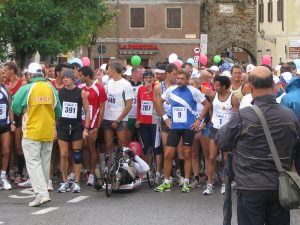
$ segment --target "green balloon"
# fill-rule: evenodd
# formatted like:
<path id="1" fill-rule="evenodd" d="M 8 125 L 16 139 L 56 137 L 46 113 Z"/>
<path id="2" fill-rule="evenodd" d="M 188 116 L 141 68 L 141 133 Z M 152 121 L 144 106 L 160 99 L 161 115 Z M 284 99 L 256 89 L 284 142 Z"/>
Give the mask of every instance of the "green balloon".
<path id="1" fill-rule="evenodd" d="M 220 55 L 215 55 L 213 59 L 213 61 L 217 64 L 221 62 L 221 58 Z"/>
<path id="2" fill-rule="evenodd" d="M 135 55 L 131 57 L 131 62 L 132 66 L 136 66 L 140 65 L 141 61 L 141 60 L 140 56 L 136 55 Z"/>

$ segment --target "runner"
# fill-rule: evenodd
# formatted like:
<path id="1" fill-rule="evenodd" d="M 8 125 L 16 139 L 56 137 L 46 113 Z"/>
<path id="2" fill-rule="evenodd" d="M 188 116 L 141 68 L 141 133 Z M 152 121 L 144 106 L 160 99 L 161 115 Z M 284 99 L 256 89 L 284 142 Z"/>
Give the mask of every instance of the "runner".
<path id="1" fill-rule="evenodd" d="M 108 99 L 106 103 L 105 108 L 103 126 L 105 142 L 108 150 L 111 151 L 112 140 L 115 132 L 117 137 L 118 143 L 121 146 L 126 146 L 126 129 L 128 118 L 128 114 L 131 109 L 133 96 L 133 92 L 131 84 L 127 81 L 121 76 L 122 69 L 122 65 L 118 62 L 113 62 L 109 64 L 108 73 L 111 79 L 110 78 L 108 82 L 106 88 L 107 97 Z"/>
<path id="2" fill-rule="evenodd" d="M 237 98 L 238 98 L 240 102 L 241 100 L 246 94 L 250 93 L 250 90 L 247 84 L 242 82 L 242 68 L 238 65 L 234 65 L 231 69 L 231 82 L 230 91 L 234 93 Z"/>
<path id="3" fill-rule="evenodd" d="M 17 163 L 18 170 L 16 178 L 14 175 L 14 171 L 11 178 L 12 182 L 13 181 L 17 184 L 23 182 L 23 170 L 25 165 L 25 161 L 23 152 L 21 144 L 22 136 L 22 132 L 21 123 L 22 117 L 20 116 L 14 115 L 14 118 L 13 123 L 15 124 L 16 128 L 12 135 L 11 144 L 11 148 L 14 150 L 11 152 L 10 169 L 10 170 L 14 170 L 14 164 L 15 166 L 14 159 Z M 13 97 L 20 88 L 21 86 L 26 84 L 26 82 L 21 79 L 17 74 L 18 74 L 18 69 L 17 65 L 13 62 L 8 62 L 4 64 L 4 71 L 6 75 L 6 80 L 5 85 L 10 92 L 10 95 Z"/>
<path id="4" fill-rule="evenodd" d="M 143 149 L 143 152 L 147 162 L 149 162 L 149 156 L 148 152 L 150 147 L 152 147 L 154 153 L 156 158 L 156 176 L 158 180 L 161 176 L 162 164 L 162 149 L 160 145 L 159 119 L 159 117 L 153 105 L 154 89 L 155 85 L 154 78 L 154 74 L 151 69 L 147 69 L 149 70 L 144 71 L 143 75 L 145 84 L 139 88 L 137 98 L 137 116 L 136 127 L 140 128 L 140 132 Z"/>
<path id="5" fill-rule="evenodd" d="M 6 172 L 8 168 L 10 152 L 10 131 L 15 131 L 16 128 L 14 123 L 13 122 L 13 114 L 11 108 L 11 98 L 10 93 L 5 87 L 3 83 L 1 81 L 0 90 L 0 133 L 2 152 L 1 169 L 0 180 L 0 184 L 3 189 L 6 190 L 12 189 L 12 187 L 7 178 L 7 176 Z M 2 81 L 2 78 L 4 73 L 3 69 L 0 69 L 0 77 Z"/>
<path id="6" fill-rule="evenodd" d="M 167 141 L 167 145 L 164 154 L 164 182 L 154 190 L 158 192 L 168 191 L 171 187 L 171 182 L 170 178 L 172 167 L 172 161 L 177 147 L 182 137 L 183 140 L 183 155 L 185 162 L 185 179 L 182 188 L 182 192 L 189 192 L 190 190 L 189 182 L 191 167 L 191 148 L 193 141 L 195 131 L 199 131 L 199 126 L 204 117 L 207 113 L 209 109 L 209 104 L 203 94 L 197 89 L 188 85 L 187 86 L 190 74 L 186 69 L 178 69 L 176 79 L 177 85 L 168 88 L 162 95 L 158 103 L 158 111 L 164 120 L 168 128 L 170 129 Z M 165 114 L 162 105 L 164 101 L 169 101 L 171 106 L 171 118 L 169 115 Z M 203 111 L 199 117 L 196 117 L 197 103 L 204 105 Z"/>
<path id="7" fill-rule="evenodd" d="M 57 129 L 57 137 L 60 151 L 61 173 L 62 171 L 63 182 L 57 192 L 63 193 L 70 190 L 68 180 L 68 171 L 69 149 L 69 144 L 73 145 L 72 146 L 72 156 L 74 163 L 75 182 L 71 187 L 73 193 L 79 193 L 81 190 L 79 185 L 82 159 L 81 149 L 82 147 L 82 139 L 87 139 L 90 121 L 89 108 L 89 104 L 86 93 L 74 85 L 75 78 L 73 70 L 67 68 L 63 73 L 63 77 L 64 87 L 59 92 L 59 96 L 62 107 L 62 117 L 58 120 Z M 82 107 L 85 113 L 84 130 L 82 127 L 82 110 L 81 112 Z"/>
<path id="8" fill-rule="evenodd" d="M 84 66 L 78 70 L 80 80 L 84 83 L 79 86 L 82 90 L 87 93 L 88 97 L 89 107 L 90 119 L 90 123 L 87 127 L 89 130 L 87 138 L 87 147 L 89 151 L 91 160 L 91 164 L 90 173 L 88 178 L 87 185 L 92 186 L 94 185 L 95 179 L 94 173 L 95 173 L 97 158 L 96 145 L 96 141 L 98 134 L 103 118 L 104 110 L 105 106 L 105 102 L 107 99 L 105 92 L 104 87 L 96 81 L 94 81 L 94 75 L 93 71 L 90 67 Z M 83 114 L 82 119 L 84 124 L 85 120 L 85 114 Z"/>
<path id="9" fill-rule="evenodd" d="M 234 111 L 238 111 L 239 107 L 239 101 L 235 94 L 229 90 L 230 86 L 230 78 L 226 76 L 217 76 L 214 80 L 214 86 L 216 93 L 212 101 L 211 108 L 212 113 L 212 117 L 211 122 L 212 120 L 213 125 L 210 131 L 209 159 L 206 163 L 206 169 L 208 177 L 207 186 L 203 193 L 204 195 L 208 195 L 213 194 L 213 177 L 215 170 L 215 162 L 218 154 L 218 150 L 214 138 L 218 130 L 227 123 L 230 119 L 231 115 Z M 225 192 L 225 185 L 223 182 L 221 192 L 223 195 Z M 226 155 L 224 155 L 224 165 L 226 165 Z"/>

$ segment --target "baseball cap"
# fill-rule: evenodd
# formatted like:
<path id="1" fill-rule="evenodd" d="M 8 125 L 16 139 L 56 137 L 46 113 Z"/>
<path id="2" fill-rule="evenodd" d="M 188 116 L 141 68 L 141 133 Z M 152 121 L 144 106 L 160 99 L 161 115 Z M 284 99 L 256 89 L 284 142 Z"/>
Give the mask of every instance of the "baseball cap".
<path id="1" fill-rule="evenodd" d="M 225 70 L 225 71 L 222 72 L 221 76 L 226 76 L 230 78 L 232 77 L 230 71 Z"/>
<path id="2" fill-rule="evenodd" d="M 211 66 L 210 68 L 212 71 L 217 72 L 219 71 L 219 67 L 218 67 L 214 65 L 215 66 Z"/>
<path id="3" fill-rule="evenodd" d="M 75 80 L 74 71 L 71 69 L 66 69 L 65 71 L 64 69 L 63 76 L 64 77 L 68 77 L 72 79 L 74 81 Z"/>
<path id="4" fill-rule="evenodd" d="M 128 67 L 127 69 L 123 74 L 123 75 L 132 76 L 132 67 Z"/>
<path id="5" fill-rule="evenodd" d="M 43 73 L 41 65 L 37 63 L 30 63 L 28 67 L 27 73 L 28 72 L 32 74 L 42 74 L 43 76 Z"/>
<path id="6" fill-rule="evenodd" d="M 250 72 L 255 68 L 257 67 L 252 64 L 248 64 L 246 68 L 246 72 L 249 73 Z"/>

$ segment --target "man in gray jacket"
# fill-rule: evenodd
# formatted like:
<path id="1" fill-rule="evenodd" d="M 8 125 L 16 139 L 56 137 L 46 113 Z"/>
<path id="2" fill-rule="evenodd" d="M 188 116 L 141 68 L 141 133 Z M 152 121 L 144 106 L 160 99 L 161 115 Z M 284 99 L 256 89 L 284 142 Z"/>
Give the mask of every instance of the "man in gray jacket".
<path id="1" fill-rule="evenodd" d="M 261 124 L 259 119 L 254 110 L 250 107 L 246 107 L 233 114 L 228 124 L 222 127 L 217 134 L 215 139 L 218 146 L 222 150 L 229 149 L 233 150 L 234 159 L 235 163 L 234 168 L 238 194 L 237 205 L 238 224 L 245 225 L 262 225 L 264 224 L 273 225 L 277 224 L 286 225 L 290 224 L 290 212 L 282 207 L 279 202 L 278 193 L 278 173 Z M 262 111 L 266 119 L 273 139 L 284 169 L 290 170 L 292 161 L 292 150 L 298 134 L 298 122 L 293 112 L 289 109 L 277 103 L 275 97 L 272 92 L 273 80 L 271 71 L 265 67 L 260 66 L 252 70 L 249 77 L 249 81 L 253 98 L 252 104 L 257 105 Z"/>

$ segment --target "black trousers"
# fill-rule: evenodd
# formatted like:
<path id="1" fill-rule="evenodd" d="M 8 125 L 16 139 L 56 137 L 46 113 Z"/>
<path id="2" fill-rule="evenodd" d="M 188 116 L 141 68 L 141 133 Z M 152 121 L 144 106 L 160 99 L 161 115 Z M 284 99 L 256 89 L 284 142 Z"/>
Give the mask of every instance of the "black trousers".
<path id="1" fill-rule="evenodd" d="M 241 225 L 290 225 L 290 211 L 285 209 L 280 205 L 279 201 L 278 190 L 258 191 L 238 190 L 237 209 L 238 224 Z"/>

